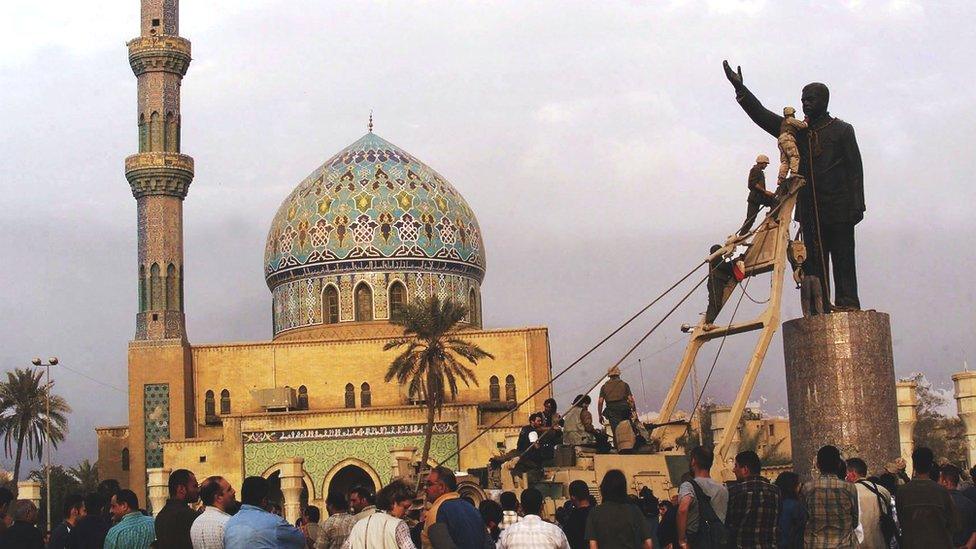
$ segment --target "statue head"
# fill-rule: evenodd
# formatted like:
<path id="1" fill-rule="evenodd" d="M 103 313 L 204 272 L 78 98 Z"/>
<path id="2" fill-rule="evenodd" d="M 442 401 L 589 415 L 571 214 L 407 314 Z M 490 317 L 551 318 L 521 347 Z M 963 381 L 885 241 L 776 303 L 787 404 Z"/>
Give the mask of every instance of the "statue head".
<path id="1" fill-rule="evenodd" d="M 829 90 L 825 84 L 817 82 L 806 85 L 802 90 L 801 101 L 804 114 L 811 119 L 815 119 L 827 112 L 829 100 Z"/>

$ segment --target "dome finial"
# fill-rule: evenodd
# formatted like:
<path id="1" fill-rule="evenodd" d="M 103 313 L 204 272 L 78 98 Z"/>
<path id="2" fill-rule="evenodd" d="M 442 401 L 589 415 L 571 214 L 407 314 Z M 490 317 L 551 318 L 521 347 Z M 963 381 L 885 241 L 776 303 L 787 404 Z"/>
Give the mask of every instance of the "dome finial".
<path id="1" fill-rule="evenodd" d="M 368 132 L 372 134 L 373 128 L 373 113 L 372 108 L 370 111 L 368 125 Z"/>

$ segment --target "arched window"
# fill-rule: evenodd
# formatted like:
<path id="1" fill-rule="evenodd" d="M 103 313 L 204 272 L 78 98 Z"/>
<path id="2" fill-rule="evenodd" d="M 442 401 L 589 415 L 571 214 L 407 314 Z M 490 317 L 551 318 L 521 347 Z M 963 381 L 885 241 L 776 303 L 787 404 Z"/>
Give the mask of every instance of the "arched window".
<path id="1" fill-rule="evenodd" d="M 500 401 L 500 388 L 499 381 L 498 377 L 494 375 L 490 377 L 489 384 L 489 393 L 490 401 L 495 402 Z"/>
<path id="2" fill-rule="evenodd" d="M 205 420 L 216 416 L 215 397 L 215 393 L 211 390 L 207 390 L 205 394 L 205 401 L 204 405 L 205 411 Z"/>
<path id="3" fill-rule="evenodd" d="M 162 131 L 160 116 L 158 112 L 153 112 L 150 116 L 149 128 L 148 151 L 154 151 L 159 150 L 162 143 Z"/>
<path id="4" fill-rule="evenodd" d="M 144 114 L 140 114 L 138 123 L 139 133 L 139 152 L 147 152 L 148 148 L 148 137 L 149 133 Z"/>
<path id="5" fill-rule="evenodd" d="M 328 324 L 334 324 L 339 322 L 339 293 L 335 286 L 329 285 L 325 287 L 323 294 L 323 323 Z"/>
<path id="6" fill-rule="evenodd" d="M 348 383 L 345 388 L 345 408 L 355 408 L 355 390 L 353 384 Z"/>
<path id="7" fill-rule="evenodd" d="M 309 408 L 308 395 L 308 390 L 305 385 L 301 385 L 298 390 L 298 394 L 297 401 L 298 409 L 302 410 L 306 410 Z"/>
<path id="8" fill-rule="evenodd" d="M 176 273 L 177 273 L 175 266 L 172 263 L 167 266 L 166 285 L 166 310 L 180 310 L 179 301 L 179 280 Z"/>
<path id="9" fill-rule="evenodd" d="M 155 263 L 150 267 L 149 296 L 149 306 L 150 310 L 157 310 L 161 308 L 163 299 L 162 287 L 160 269 L 159 264 Z"/>
<path id="10" fill-rule="evenodd" d="M 508 375 L 506 378 L 505 395 L 507 401 L 515 401 L 517 400 L 515 379 L 513 375 Z"/>
<path id="11" fill-rule="evenodd" d="M 144 265 L 140 265 L 139 270 L 139 311 L 143 312 L 148 309 L 147 288 L 146 270 Z"/>
<path id="12" fill-rule="evenodd" d="M 370 387 L 368 383 L 364 382 L 361 386 L 361 394 L 360 401 L 361 407 L 371 407 L 371 392 Z"/>
<path id="13" fill-rule="evenodd" d="M 362 283 L 356 287 L 355 294 L 355 321 L 369 321 L 373 320 L 373 299 L 372 290 L 367 283 Z"/>
<path id="14" fill-rule="evenodd" d="M 407 297 L 406 290 L 403 284 L 396 280 L 389 288 L 389 302 L 390 316 L 391 320 L 395 320 L 399 318 L 407 302 Z"/>
<path id="15" fill-rule="evenodd" d="M 481 322 L 476 293 L 474 289 L 469 292 L 468 301 L 468 316 L 470 323 L 475 326 L 480 326 Z"/>
<path id="16" fill-rule="evenodd" d="M 231 411 L 231 406 L 230 395 L 229 390 L 225 389 L 221 390 L 220 411 L 221 414 L 229 414 Z"/>
<path id="17" fill-rule="evenodd" d="M 130 454 L 128 448 L 123 448 L 121 452 L 121 471 L 129 471 L 130 467 Z"/>
<path id="18" fill-rule="evenodd" d="M 175 152 L 178 151 L 178 145 L 177 140 L 178 128 L 174 114 L 172 112 L 168 112 L 165 119 L 164 142 L 164 150 L 171 152 Z"/>

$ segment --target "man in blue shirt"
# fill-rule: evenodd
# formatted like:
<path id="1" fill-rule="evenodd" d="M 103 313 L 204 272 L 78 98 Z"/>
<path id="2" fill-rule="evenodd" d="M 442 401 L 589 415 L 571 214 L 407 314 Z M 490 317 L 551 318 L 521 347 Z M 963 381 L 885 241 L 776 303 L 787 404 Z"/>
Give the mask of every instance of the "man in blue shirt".
<path id="1" fill-rule="evenodd" d="M 224 546 L 229 548 L 266 549 L 305 549 L 305 537 L 299 529 L 291 525 L 281 517 L 264 510 L 268 503 L 269 483 L 263 477 L 254 476 L 244 479 L 241 490 L 241 508 L 226 524 L 224 532 Z"/>
<path id="2" fill-rule="evenodd" d="M 422 537 L 425 546 L 446 547 L 455 546 L 459 548 L 480 548 L 484 546 L 487 533 L 479 511 L 470 503 L 460 498 L 457 490 L 458 486 L 455 473 L 446 467 L 440 466 L 431 470 L 426 480 L 426 499 L 432 504 L 427 513 Z"/>
<path id="3" fill-rule="evenodd" d="M 110 510 L 114 520 L 119 521 L 108 532 L 105 538 L 104 549 L 149 549 L 156 538 L 153 518 L 142 514 L 139 509 L 137 496 L 130 490 L 122 489 L 112 497 Z"/>

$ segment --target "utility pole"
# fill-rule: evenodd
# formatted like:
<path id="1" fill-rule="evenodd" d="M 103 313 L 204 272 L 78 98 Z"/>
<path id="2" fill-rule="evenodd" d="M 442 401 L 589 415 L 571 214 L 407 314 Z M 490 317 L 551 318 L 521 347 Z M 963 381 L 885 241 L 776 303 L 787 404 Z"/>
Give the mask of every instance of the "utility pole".
<path id="1" fill-rule="evenodd" d="M 51 458 L 50 446 L 51 434 L 51 427 L 50 394 L 52 387 L 52 383 L 50 377 L 50 367 L 58 364 L 59 361 L 57 357 L 50 357 L 45 365 L 40 358 L 34 358 L 31 363 L 35 366 L 45 366 L 46 372 L 45 394 L 46 406 L 46 429 L 44 450 L 45 460 L 46 507 L 46 517 L 47 531 L 50 532 L 52 528 L 51 513 L 51 481 L 50 474 L 51 466 L 50 462 Z"/>

